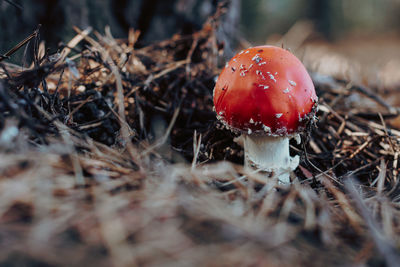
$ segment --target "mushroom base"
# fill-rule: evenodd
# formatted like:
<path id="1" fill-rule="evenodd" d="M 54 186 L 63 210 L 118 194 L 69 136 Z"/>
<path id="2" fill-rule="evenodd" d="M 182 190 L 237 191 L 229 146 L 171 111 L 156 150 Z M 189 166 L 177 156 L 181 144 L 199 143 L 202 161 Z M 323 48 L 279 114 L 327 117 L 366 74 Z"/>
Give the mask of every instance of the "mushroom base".
<path id="1" fill-rule="evenodd" d="M 270 177 L 277 177 L 278 181 L 284 184 L 290 184 L 290 172 L 297 168 L 299 161 L 299 156 L 290 157 L 289 152 L 289 137 L 258 136 L 245 135 L 243 139 L 244 143 L 245 159 L 245 167 L 256 170 L 261 170 L 267 172 Z"/>

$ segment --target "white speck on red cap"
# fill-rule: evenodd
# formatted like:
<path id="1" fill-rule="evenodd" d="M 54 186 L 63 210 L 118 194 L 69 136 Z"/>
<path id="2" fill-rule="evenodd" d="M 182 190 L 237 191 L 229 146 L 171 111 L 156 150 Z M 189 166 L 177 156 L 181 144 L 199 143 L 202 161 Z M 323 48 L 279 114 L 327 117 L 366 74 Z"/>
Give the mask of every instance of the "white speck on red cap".
<path id="1" fill-rule="evenodd" d="M 271 128 L 265 125 L 262 126 L 264 131 L 268 133 L 269 133 L 271 132 Z"/>
<path id="2" fill-rule="evenodd" d="M 251 59 L 257 63 L 261 63 L 259 62 L 263 59 L 258 55 L 260 54 L 257 54 Z"/>
<path id="3" fill-rule="evenodd" d="M 272 80 L 276 83 L 277 82 L 275 78 L 272 74 L 269 74 L 270 79 Z"/>

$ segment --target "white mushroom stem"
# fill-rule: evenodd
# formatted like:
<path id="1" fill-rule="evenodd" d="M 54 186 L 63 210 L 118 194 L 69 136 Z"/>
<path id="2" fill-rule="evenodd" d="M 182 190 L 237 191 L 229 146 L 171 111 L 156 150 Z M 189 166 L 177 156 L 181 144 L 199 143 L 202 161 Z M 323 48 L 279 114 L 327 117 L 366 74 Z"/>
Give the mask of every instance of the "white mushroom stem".
<path id="1" fill-rule="evenodd" d="M 271 177 L 277 177 L 279 182 L 283 184 L 290 184 L 290 172 L 297 168 L 299 161 L 299 156 L 290 157 L 289 152 L 289 137 L 256 136 L 252 135 L 244 135 L 243 137 L 245 156 L 245 167 L 252 169 L 260 169 L 263 171 L 268 172 Z"/>

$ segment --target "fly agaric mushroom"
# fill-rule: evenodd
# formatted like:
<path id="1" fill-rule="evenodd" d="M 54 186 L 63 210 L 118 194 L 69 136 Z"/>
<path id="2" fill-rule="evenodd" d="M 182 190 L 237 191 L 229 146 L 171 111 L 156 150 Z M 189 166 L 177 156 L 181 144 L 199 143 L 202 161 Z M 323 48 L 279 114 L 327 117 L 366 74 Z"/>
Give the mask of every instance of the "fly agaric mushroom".
<path id="1" fill-rule="evenodd" d="M 290 52 L 281 48 L 272 46 L 259 46 L 247 49 L 234 56 L 226 65 L 219 76 L 214 89 L 213 98 L 217 118 L 231 130 L 242 133 L 245 156 L 245 164 L 247 168 L 259 169 L 267 172 L 271 176 L 276 176 L 281 183 L 290 183 L 290 172 L 298 167 L 299 161 L 299 156 L 289 157 L 289 139 L 304 131 L 308 123 L 314 120 L 317 106 L 317 98 L 312 80 L 301 62 Z"/>

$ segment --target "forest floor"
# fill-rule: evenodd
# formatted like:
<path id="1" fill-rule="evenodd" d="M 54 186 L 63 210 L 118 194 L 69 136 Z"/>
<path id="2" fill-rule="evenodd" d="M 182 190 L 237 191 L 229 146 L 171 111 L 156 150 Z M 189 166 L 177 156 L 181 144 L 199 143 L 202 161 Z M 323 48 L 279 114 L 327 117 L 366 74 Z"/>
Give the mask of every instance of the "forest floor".
<path id="1" fill-rule="evenodd" d="M 224 63 L 221 59 L 222 49 L 215 36 L 219 14 L 209 19 L 201 31 L 189 36 L 175 36 L 168 40 L 140 48 L 134 47 L 139 33 L 131 31 L 127 40 L 115 40 L 108 30 L 104 35 L 76 29 L 77 34 L 59 54 L 48 55 L 43 44 L 34 36 L 31 41 L 35 51 L 33 65 L 24 69 L 2 60 L 0 67 L 0 266 L 133 266 L 137 265 L 172 266 L 397 266 L 400 261 L 400 198 L 399 175 L 400 131 L 397 127 L 398 109 L 390 100 L 397 93 L 394 86 L 366 86 L 361 76 L 359 83 L 351 82 L 343 76 L 312 73 L 319 100 L 318 121 L 310 133 L 302 136 L 302 145 L 291 144 L 291 152 L 301 156 L 300 165 L 292 177 L 293 183 L 289 186 L 280 185 L 274 180 L 265 180 L 260 174 L 243 170 L 243 149 L 233 141 L 235 135 L 218 122 L 213 111 L 212 95 L 215 79 Z M 304 59 L 309 63 L 321 58 L 313 48 L 315 55 Z M 342 59 L 325 50 L 324 55 L 331 55 L 336 61 Z"/>

